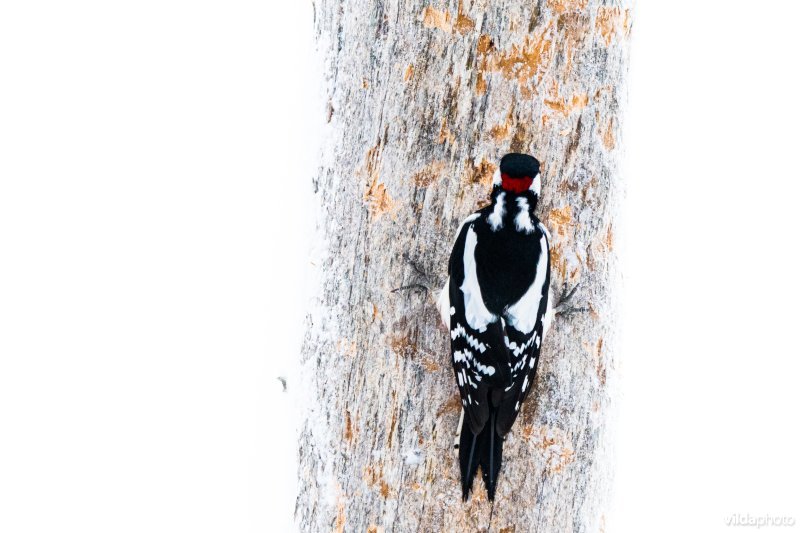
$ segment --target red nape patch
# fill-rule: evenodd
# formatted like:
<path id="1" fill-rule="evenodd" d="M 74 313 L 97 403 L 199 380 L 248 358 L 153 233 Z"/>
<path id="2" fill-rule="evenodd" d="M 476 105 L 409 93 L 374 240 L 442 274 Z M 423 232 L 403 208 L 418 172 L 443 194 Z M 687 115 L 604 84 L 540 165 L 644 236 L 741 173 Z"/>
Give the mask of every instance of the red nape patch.
<path id="1" fill-rule="evenodd" d="M 516 177 L 512 177 L 505 173 L 501 173 L 502 183 L 502 188 L 507 191 L 519 194 L 529 189 L 532 183 L 533 178 L 529 176 Z"/>

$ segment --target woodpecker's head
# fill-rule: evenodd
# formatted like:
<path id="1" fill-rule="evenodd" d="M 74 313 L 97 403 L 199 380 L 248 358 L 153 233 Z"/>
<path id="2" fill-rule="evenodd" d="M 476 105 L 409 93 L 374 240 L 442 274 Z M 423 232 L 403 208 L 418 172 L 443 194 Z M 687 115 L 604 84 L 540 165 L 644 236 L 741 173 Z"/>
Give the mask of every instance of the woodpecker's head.
<path id="1" fill-rule="evenodd" d="M 495 191 L 503 191 L 514 194 L 523 194 L 530 191 L 537 199 L 541 193 L 541 186 L 540 165 L 538 160 L 530 155 L 517 153 L 509 153 L 502 158 L 499 167 L 494 174 L 493 183 Z"/>

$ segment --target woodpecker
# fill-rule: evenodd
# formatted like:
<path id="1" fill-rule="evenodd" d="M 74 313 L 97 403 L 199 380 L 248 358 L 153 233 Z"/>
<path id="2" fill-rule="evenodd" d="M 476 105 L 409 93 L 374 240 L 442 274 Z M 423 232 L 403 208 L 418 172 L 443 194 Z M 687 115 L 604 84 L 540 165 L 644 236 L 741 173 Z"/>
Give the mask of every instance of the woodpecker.
<path id="1" fill-rule="evenodd" d="M 502 458 L 503 439 L 511 428 L 532 386 L 538 365 L 542 340 L 553 317 L 549 294 L 550 274 L 549 233 L 534 213 L 541 193 L 540 162 L 531 155 L 511 153 L 503 157 L 493 179 L 491 204 L 467 217 L 459 229 L 448 264 L 448 278 L 438 300 L 443 323 L 450 333 L 452 364 L 461 399 L 462 409 L 458 440 L 463 500 L 467 500 L 479 465 L 490 501 L 494 499 Z"/>

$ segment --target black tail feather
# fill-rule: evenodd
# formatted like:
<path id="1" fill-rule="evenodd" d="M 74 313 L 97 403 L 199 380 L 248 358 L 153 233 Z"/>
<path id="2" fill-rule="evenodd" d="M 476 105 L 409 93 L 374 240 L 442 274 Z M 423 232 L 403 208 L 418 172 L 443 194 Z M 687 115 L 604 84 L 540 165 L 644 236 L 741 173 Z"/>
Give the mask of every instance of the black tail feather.
<path id="1" fill-rule="evenodd" d="M 466 422 L 462 429 L 459 447 L 459 458 L 462 482 L 462 495 L 465 502 L 468 498 L 479 465 L 480 465 L 489 500 L 494 500 L 497 482 L 502 462 L 502 448 L 503 440 L 496 431 L 496 410 L 492 409 L 490 419 L 478 435 L 474 435 Z"/>
<path id="2" fill-rule="evenodd" d="M 472 433 L 468 424 L 464 424 L 461 434 L 459 448 L 459 458 L 462 482 L 462 496 L 464 501 L 466 501 L 471 490 L 472 484 L 477 471 L 481 440 L 480 436 Z"/>
<path id="3" fill-rule="evenodd" d="M 494 500 L 495 493 L 500 470 L 502 463 L 502 452 L 503 440 L 499 435 L 496 429 L 496 409 L 492 409 L 490 416 L 490 422 L 482 433 L 486 433 L 485 445 L 480 461 L 484 483 L 487 489 L 488 497 L 490 501 Z"/>

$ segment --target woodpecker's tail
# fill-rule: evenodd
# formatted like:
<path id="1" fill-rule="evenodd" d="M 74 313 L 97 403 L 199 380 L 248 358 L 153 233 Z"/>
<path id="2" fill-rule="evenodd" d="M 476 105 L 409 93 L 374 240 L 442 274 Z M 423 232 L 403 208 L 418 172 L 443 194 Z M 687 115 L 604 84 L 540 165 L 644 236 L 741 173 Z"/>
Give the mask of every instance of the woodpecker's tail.
<path id="1" fill-rule="evenodd" d="M 464 424 L 461 433 L 459 449 L 459 458 L 462 482 L 462 495 L 465 502 L 467 500 L 472 487 L 473 480 L 476 475 L 478 466 L 481 467 L 482 475 L 487 491 L 489 500 L 494 500 L 498 477 L 502 462 L 502 450 L 503 440 L 496 430 L 496 408 L 492 408 L 490 419 L 478 434 L 473 434 L 468 424 Z"/>

